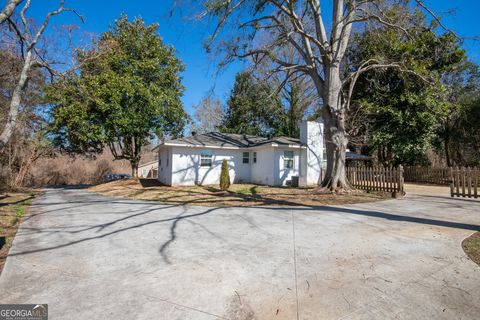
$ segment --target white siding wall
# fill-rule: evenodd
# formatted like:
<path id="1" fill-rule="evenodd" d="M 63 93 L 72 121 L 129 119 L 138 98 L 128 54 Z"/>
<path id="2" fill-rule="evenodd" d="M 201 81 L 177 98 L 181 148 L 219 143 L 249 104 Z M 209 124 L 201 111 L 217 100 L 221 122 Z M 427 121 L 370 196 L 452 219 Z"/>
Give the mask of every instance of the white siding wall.
<path id="1" fill-rule="evenodd" d="M 274 172 L 276 172 L 275 179 L 275 185 L 286 185 L 287 180 L 291 180 L 291 176 L 299 176 L 300 172 L 299 173 L 300 161 L 300 150 L 289 149 L 285 148 L 275 148 L 274 157 Z M 289 169 L 284 167 L 284 151 L 291 151 L 294 150 L 294 164 L 293 168 Z"/>
<path id="2" fill-rule="evenodd" d="M 323 123 L 321 122 L 306 121 L 300 123 L 300 142 L 307 145 L 307 150 L 303 151 L 302 154 L 300 167 L 301 173 L 300 185 L 315 185 L 319 183 L 319 179 L 321 175 L 324 146 L 323 129 Z"/>
<path id="3" fill-rule="evenodd" d="M 171 185 L 172 177 L 171 152 L 171 148 L 169 147 L 161 147 L 159 150 L 158 180 L 162 183 L 167 185 Z"/>
<path id="4" fill-rule="evenodd" d="M 170 185 L 188 185 L 201 184 L 205 185 L 212 184 L 218 184 L 220 177 L 222 160 L 227 159 L 229 163 L 230 178 L 233 183 L 246 182 L 250 182 L 250 163 L 243 165 L 242 158 L 242 150 L 228 149 L 209 149 L 182 147 L 172 147 L 172 177 Z M 202 150 L 210 150 L 212 153 L 212 167 L 200 167 L 200 158 Z"/>
<path id="5" fill-rule="evenodd" d="M 255 184 L 271 185 L 275 185 L 274 172 L 274 165 L 273 167 L 274 159 L 274 148 L 270 146 L 265 148 L 252 149 L 251 154 L 251 162 L 252 160 L 251 169 L 251 182 Z M 253 152 L 257 152 L 257 163 L 253 163 Z"/>
<path id="6" fill-rule="evenodd" d="M 227 159 L 229 163 L 230 178 L 233 183 L 251 183 L 267 185 L 286 185 L 287 180 L 291 180 L 291 177 L 300 175 L 300 155 L 302 151 L 299 149 L 292 149 L 268 146 L 262 148 L 252 149 L 248 151 L 250 156 L 248 165 L 243 163 L 243 154 L 244 150 L 238 149 L 210 149 L 183 147 L 171 147 L 165 146 L 160 148 L 159 155 L 159 171 L 158 178 L 160 182 L 169 185 L 190 185 L 201 184 L 206 185 L 219 183 L 222 160 Z M 200 167 L 201 151 L 208 150 L 212 152 L 212 167 Z M 284 168 L 284 151 L 289 150 L 294 152 L 294 167 L 291 169 Z M 257 152 L 257 163 L 253 163 L 253 152 Z"/>
<path id="7" fill-rule="evenodd" d="M 154 162 L 147 165 L 140 166 L 138 169 L 138 173 L 139 177 L 144 178 L 145 178 L 149 175 L 148 174 L 152 169 L 157 168 L 158 164 L 159 163 Z"/>

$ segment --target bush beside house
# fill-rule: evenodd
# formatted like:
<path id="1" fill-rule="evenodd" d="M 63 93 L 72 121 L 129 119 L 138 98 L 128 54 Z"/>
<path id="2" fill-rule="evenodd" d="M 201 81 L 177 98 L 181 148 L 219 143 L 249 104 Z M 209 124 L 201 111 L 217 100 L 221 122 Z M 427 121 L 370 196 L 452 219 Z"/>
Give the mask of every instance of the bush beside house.
<path id="1" fill-rule="evenodd" d="M 231 183 L 230 182 L 229 172 L 228 163 L 226 159 L 224 159 L 222 163 L 221 169 L 220 184 L 220 188 L 223 190 L 228 190 L 228 187 L 229 189 Z"/>

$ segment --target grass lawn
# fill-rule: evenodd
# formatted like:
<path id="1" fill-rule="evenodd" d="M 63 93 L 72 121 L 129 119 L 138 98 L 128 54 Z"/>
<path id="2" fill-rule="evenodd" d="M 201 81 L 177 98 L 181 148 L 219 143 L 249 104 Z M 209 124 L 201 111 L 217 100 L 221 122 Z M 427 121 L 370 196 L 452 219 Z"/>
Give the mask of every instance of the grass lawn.
<path id="1" fill-rule="evenodd" d="M 199 205 L 208 206 L 254 206 L 275 205 L 308 206 L 331 205 L 348 204 L 373 201 L 390 198 L 390 194 L 360 192 L 353 194 L 340 195 L 328 193 L 320 193 L 312 188 L 271 187 L 248 184 L 232 184 L 228 191 L 221 191 L 217 185 L 207 186 L 195 186 L 173 187 L 159 185 L 157 181 L 152 179 L 129 180 L 121 180 L 90 187 L 89 191 L 111 196 L 142 200 L 153 200 L 166 203 Z"/>
<path id="2" fill-rule="evenodd" d="M 477 232 L 462 242 L 462 246 L 464 250 L 471 260 L 472 260 L 479 265 L 480 265 L 480 232 Z"/>
<path id="3" fill-rule="evenodd" d="M 6 195 L 0 195 L 0 237 L 5 237 L 5 243 L 0 251 L 0 273 L 8 255 L 8 252 L 21 221 L 27 213 L 35 194 L 36 193 L 10 193 Z"/>

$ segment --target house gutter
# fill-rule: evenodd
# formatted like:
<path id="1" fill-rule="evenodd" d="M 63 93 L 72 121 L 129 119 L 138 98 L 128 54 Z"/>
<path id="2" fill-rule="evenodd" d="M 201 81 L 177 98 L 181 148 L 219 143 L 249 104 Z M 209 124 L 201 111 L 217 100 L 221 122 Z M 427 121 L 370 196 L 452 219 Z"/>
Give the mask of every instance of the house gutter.
<path id="1" fill-rule="evenodd" d="M 294 145 L 292 144 L 286 145 L 275 143 L 265 144 L 257 146 L 249 147 L 231 147 L 225 146 L 203 145 L 190 145 L 166 142 L 159 145 L 152 149 L 152 151 L 156 150 L 158 148 L 165 146 L 181 147 L 192 148 L 198 148 L 217 149 L 240 150 L 244 150 L 248 149 L 252 150 L 255 149 L 259 149 L 267 147 L 272 147 L 277 148 L 281 147 L 285 148 L 302 149 L 306 149 L 307 147 L 303 145 Z"/>

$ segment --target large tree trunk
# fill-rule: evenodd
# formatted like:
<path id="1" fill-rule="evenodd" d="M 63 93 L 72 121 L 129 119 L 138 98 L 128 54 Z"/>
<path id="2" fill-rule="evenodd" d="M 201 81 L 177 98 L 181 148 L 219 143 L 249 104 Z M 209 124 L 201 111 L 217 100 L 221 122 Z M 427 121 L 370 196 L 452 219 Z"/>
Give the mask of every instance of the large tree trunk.
<path id="1" fill-rule="evenodd" d="M 17 84 L 13 92 L 6 124 L 0 136 L 0 151 L 2 151 L 10 139 L 13 134 L 15 127 L 21 103 L 21 98 L 24 91 L 27 85 L 28 79 L 28 73 L 32 65 L 32 56 L 31 51 L 28 51 L 25 57 L 25 61 Z"/>
<path id="2" fill-rule="evenodd" d="M 138 161 L 134 160 L 132 160 L 130 161 L 132 173 L 132 178 L 138 178 L 138 163 L 139 165 Z"/>
<path id="3" fill-rule="evenodd" d="M 332 191 L 350 191 L 352 188 L 346 177 L 346 150 L 348 142 L 348 138 L 345 125 L 345 108 L 341 95 L 341 81 L 339 75 L 339 67 L 332 66 L 326 73 L 326 80 L 323 89 L 323 106 L 324 134 L 326 146 L 327 166 L 324 178 L 321 184 L 322 187 Z"/>
<path id="4" fill-rule="evenodd" d="M 348 181 L 346 175 L 346 152 L 348 141 L 347 135 L 344 124 L 344 119 L 340 116 L 334 114 L 325 109 L 324 110 L 323 115 L 325 132 L 324 133 L 326 145 L 327 166 L 324 178 L 321 184 L 322 187 L 334 191 L 338 191 L 342 190 L 347 191 L 351 189 L 351 186 Z"/>

